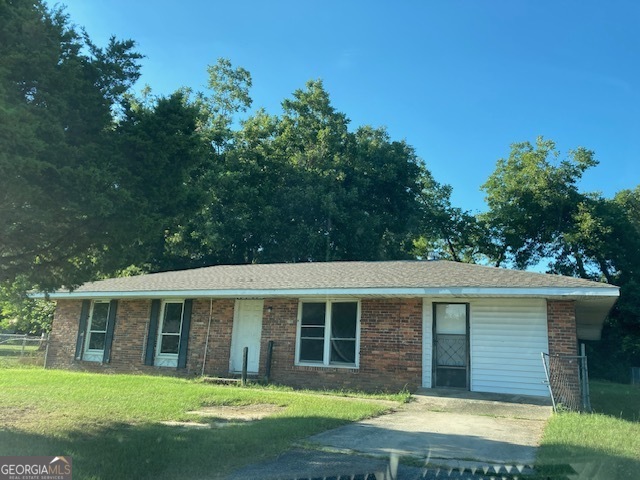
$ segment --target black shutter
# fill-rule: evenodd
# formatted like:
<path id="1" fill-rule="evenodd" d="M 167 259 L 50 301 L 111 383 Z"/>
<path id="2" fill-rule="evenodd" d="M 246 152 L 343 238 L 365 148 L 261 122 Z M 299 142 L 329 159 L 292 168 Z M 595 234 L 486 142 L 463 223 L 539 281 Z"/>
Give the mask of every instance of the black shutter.
<path id="1" fill-rule="evenodd" d="M 110 363 L 111 348 L 113 340 L 114 331 L 116 318 L 117 304 L 118 304 L 117 300 L 110 300 L 109 311 L 107 322 L 105 340 L 103 359 L 103 363 Z"/>
<path id="2" fill-rule="evenodd" d="M 177 368 L 186 368 L 187 358 L 188 342 L 192 309 L 193 300 L 189 299 L 184 301 L 184 310 L 183 314 L 182 327 L 180 337 L 179 350 Z"/>
<path id="3" fill-rule="evenodd" d="M 161 301 L 156 299 L 157 300 L 152 300 L 150 318 L 144 364 L 147 365 L 153 365 L 154 361 L 154 356 L 157 333 Z"/>
<path id="4" fill-rule="evenodd" d="M 87 323 L 91 302 L 88 300 L 83 300 L 81 310 L 76 346 L 75 357 L 76 360 L 81 360 L 82 358 L 85 337 L 86 335 Z"/>

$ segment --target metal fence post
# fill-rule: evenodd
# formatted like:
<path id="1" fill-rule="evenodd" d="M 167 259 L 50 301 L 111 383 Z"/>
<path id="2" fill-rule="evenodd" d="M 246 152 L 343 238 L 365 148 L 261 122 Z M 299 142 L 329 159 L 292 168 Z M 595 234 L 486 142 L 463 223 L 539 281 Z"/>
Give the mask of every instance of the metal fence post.
<path id="1" fill-rule="evenodd" d="M 48 354 L 49 350 L 50 340 L 50 333 L 48 333 L 46 339 L 46 343 L 44 361 L 44 367 L 46 370 L 47 366 Z"/>
<path id="2" fill-rule="evenodd" d="M 274 343 L 273 339 L 268 341 L 267 356 L 265 370 L 265 382 L 268 384 L 270 380 L 271 368 L 273 349 Z"/>
<path id="3" fill-rule="evenodd" d="M 241 377 L 241 381 L 243 386 L 246 386 L 247 380 L 247 373 L 248 351 L 248 347 L 244 347 L 243 350 L 242 372 Z"/>
<path id="4" fill-rule="evenodd" d="M 590 396 L 589 383 L 588 368 L 585 344 L 583 342 L 581 345 L 581 351 L 582 361 L 581 366 L 582 370 L 583 398 L 583 409 L 587 412 L 591 412 Z"/>
<path id="5" fill-rule="evenodd" d="M 549 358 L 549 354 L 545 354 L 544 352 L 541 352 L 541 356 L 546 378 L 546 382 L 548 387 L 551 399 L 554 412 L 556 411 L 556 406 L 554 394 L 553 389 L 551 384 L 550 367 L 550 360 L 547 364 L 547 358 Z"/>

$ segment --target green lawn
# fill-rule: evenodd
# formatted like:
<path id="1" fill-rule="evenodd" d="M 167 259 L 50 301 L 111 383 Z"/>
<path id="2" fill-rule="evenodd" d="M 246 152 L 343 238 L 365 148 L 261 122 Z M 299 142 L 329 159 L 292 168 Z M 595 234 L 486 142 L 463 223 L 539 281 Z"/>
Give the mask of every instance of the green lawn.
<path id="1" fill-rule="evenodd" d="M 543 477 L 557 479 L 570 478 L 603 479 L 607 480 L 640 478 L 640 387 L 595 381 L 590 383 L 591 399 L 594 414 L 561 413 L 553 416 L 546 427 L 537 460 L 538 468 Z M 580 475 L 573 477 L 568 475 L 574 471 Z"/>
<path id="2" fill-rule="evenodd" d="M 73 457 L 74 479 L 154 478 L 214 478 L 250 462 L 277 455 L 304 437 L 352 421 L 379 414 L 390 408 L 389 404 L 370 398 L 352 398 L 260 387 L 215 386 L 194 380 L 136 375 L 103 375 L 51 370 L 21 369 L 0 369 L 0 455 L 69 455 Z M 201 417 L 186 413 L 204 406 L 274 404 L 284 408 L 271 416 L 258 421 L 229 423 L 225 426 L 199 429 L 163 425 L 161 421 L 208 421 Z M 396 395 L 385 397 L 401 403 L 405 395 Z"/>

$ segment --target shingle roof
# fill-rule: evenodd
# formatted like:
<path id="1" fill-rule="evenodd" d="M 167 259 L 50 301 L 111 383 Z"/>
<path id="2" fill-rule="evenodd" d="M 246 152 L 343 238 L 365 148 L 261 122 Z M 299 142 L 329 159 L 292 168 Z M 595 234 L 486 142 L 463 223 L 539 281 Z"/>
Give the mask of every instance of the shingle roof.
<path id="1" fill-rule="evenodd" d="M 587 288 L 616 288 L 607 284 L 570 277 L 537 273 L 446 261 L 435 261 L 335 262 L 314 263 L 224 265 L 111 279 L 85 284 L 77 289 L 74 293 L 105 292 L 138 292 L 243 290 L 381 289 L 424 288 Z"/>

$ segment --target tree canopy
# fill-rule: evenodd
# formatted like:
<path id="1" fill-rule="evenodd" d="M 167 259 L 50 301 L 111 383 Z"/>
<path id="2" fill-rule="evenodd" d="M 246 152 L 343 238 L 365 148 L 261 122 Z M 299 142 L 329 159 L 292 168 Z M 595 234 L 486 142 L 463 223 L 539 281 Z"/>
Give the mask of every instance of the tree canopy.
<path id="1" fill-rule="evenodd" d="M 54 288 L 63 283 L 75 284 L 92 274 L 93 261 L 107 246 L 105 239 L 113 233 L 113 224 L 119 215 L 119 190 L 113 182 L 112 167 L 113 113 L 127 88 L 138 78 L 140 54 L 133 52 L 133 42 L 111 39 L 106 49 L 99 48 L 69 25 L 67 16 L 60 9 L 48 10 L 39 2 L 3 0 L 0 4 L 0 161 L 0 282 L 11 281 L 17 276 L 26 276 L 45 288 Z"/>
<path id="2" fill-rule="evenodd" d="M 612 283 L 621 287 L 621 296 L 610 316 L 604 332 L 604 340 L 592 348 L 597 360 L 591 370 L 599 375 L 623 379 L 629 372 L 624 370 L 640 357 L 640 185 L 633 190 L 622 190 L 612 198 L 605 198 L 598 192 L 581 192 L 578 187 L 579 181 L 585 171 L 597 164 L 593 152 L 583 148 L 574 149 L 563 159 L 552 141 L 538 138 L 535 146 L 528 143 L 513 144 L 509 158 L 499 160 L 496 169 L 483 186 L 486 193 L 489 210 L 477 219 L 484 225 L 488 242 L 484 244 L 486 257 L 496 265 L 505 264 L 520 268 L 547 263 L 547 272 Z"/>

